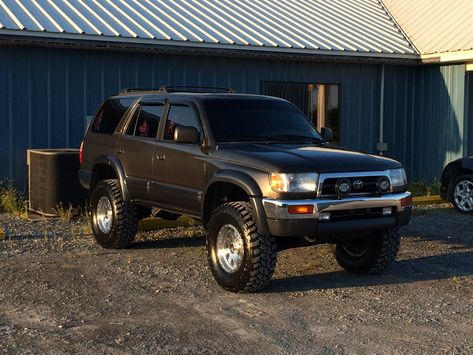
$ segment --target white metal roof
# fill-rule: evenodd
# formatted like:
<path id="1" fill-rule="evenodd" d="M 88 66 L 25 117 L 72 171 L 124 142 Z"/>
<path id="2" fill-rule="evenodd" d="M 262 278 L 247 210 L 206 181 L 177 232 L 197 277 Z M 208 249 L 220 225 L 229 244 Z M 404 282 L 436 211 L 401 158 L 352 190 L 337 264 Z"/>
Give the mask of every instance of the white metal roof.
<path id="1" fill-rule="evenodd" d="M 473 0 L 383 0 L 387 8 L 392 15 L 412 41 L 421 54 L 427 54 L 458 51 L 464 51 L 473 49 L 473 28 L 472 24 L 473 12 Z"/>
<path id="2" fill-rule="evenodd" d="M 115 41 L 134 43 L 154 43 L 187 46 L 274 50 L 287 50 L 296 52 L 413 58 L 418 54 L 394 22 L 379 0 L 0 0 L 0 34 L 46 37 L 68 38 Z"/>

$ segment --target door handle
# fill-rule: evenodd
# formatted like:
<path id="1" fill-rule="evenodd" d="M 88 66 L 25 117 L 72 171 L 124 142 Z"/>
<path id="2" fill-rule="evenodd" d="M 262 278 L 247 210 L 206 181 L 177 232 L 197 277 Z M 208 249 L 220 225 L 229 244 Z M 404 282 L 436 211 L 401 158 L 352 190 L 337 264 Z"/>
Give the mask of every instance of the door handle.
<path id="1" fill-rule="evenodd" d="M 156 158 L 159 160 L 165 160 L 166 157 L 163 153 L 162 155 L 158 153 L 157 155 L 156 153 Z"/>
<path id="2" fill-rule="evenodd" d="M 124 149 L 118 148 L 117 151 L 118 154 L 124 154 L 125 153 Z"/>

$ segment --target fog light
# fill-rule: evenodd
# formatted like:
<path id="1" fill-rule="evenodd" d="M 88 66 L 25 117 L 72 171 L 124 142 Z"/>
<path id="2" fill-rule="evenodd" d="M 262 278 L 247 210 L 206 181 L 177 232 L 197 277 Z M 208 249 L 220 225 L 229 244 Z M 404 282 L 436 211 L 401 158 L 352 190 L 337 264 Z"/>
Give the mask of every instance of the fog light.
<path id="1" fill-rule="evenodd" d="M 384 208 L 383 209 L 383 215 L 391 215 L 392 213 L 392 208 L 390 207 L 386 207 Z"/>
<path id="2" fill-rule="evenodd" d="M 312 205 L 291 205 L 293 206 L 288 206 L 288 213 L 291 214 L 312 214 L 314 210 L 314 206 Z"/>
<path id="3" fill-rule="evenodd" d="M 319 216 L 318 219 L 322 221 L 326 221 L 330 220 L 330 212 L 322 212 L 318 214 L 320 215 Z"/>

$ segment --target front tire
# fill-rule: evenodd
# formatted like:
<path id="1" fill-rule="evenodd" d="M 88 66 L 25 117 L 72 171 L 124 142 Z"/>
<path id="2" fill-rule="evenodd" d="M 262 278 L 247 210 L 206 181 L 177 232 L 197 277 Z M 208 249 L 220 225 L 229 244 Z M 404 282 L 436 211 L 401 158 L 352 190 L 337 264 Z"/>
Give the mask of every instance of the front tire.
<path id="1" fill-rule="evenodd" d="M 452 203 L 457 210 L 461 213 L 466 214 L 473 214 L 473 175 L 463 175 L 458 177 L 452 182 L 451 189 L 451 199 Z"/>
<path id="2" fill-rule="evenodd" d="M 396 228 L 383 231 L 375 232 L 368 236 L 356 239 L 347 243 L 338 243 L 335 248 L 334 254 L 339 265 L 349 272 L 357 274 L 374 274 L 379 273 L 387 269 L 395 259 L 399 250 L 400 244 L 400 236 Z"/>
<path id="3" fill-rule="evenodd" d="M 208 257 L 210 268 L 215 279 L 224 289 L 234 292 L 254 292 L 263 288 L 271 280 L 276 264 L 276 243 L 274 237 L 262 235 L 258 232 L 251 205 L 247 202 L 230 202 L 220 206 L 213 212 L 208 225 L 207 242 Z"/>
<path id="4" fill-rule="evenodd" d="M 92 192 L 90 204 L 92 230 L 95 238 L 98 244 L 105 248 L 119 249 L 128 247 L 134 239 L 137 231 L 138 219 L 138 212 L 136 207 L 132 202 L 123 201 L 121 190 L 118 180 L 112 179 L 100 181 Z"/>

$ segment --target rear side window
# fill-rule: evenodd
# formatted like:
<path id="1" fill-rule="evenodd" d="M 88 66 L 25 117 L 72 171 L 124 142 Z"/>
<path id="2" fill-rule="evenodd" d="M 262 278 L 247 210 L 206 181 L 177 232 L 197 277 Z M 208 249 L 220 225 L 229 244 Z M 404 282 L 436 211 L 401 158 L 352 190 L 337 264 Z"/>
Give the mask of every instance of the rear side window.
<path id="1" fill-rule="evenodd" d="M 164 106 L 160 105 L 146 105 L 141 107 L 128 126 L 126 134 L 132 136 L 152 138 L 156 138 L 160 119 L 163 113 Z"/>
<path id="2" fill-rule="evenodd" d="M 194 111 L 191 107 L 187 106 L 172 105 L 169 112 L 165 127 L 164 138 L 166 140 L 173 140 L 175 128 L 179 126 L 183 126 L 194 127 L 200 132 L 202 131 L 200 123 L 198 118 Z"/>
<path id="3" fill-rule="evenodd" d="M 134 99 L 132 98 L 125 98 L 121 99 L 110 99 L 104 102 L 104 103 L 96 115 L 91 127 L 92 132 L 103 134 L 113 134 L 118 125 L 126 111 L 130 106 Z"/>

